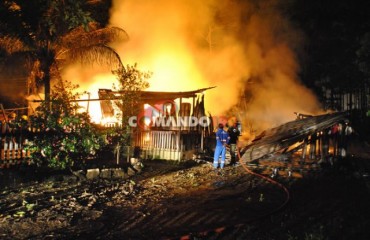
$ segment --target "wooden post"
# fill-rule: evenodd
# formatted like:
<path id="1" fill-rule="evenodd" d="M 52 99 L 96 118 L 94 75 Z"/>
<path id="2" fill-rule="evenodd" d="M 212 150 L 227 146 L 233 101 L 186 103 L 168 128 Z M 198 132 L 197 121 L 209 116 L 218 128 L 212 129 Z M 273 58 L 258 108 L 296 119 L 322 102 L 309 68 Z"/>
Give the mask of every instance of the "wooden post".
<path id="1" fill-rule="evenodd" d="M 120 159 L 120 145 L 118 144 L 117 143 L 116 150 L 117 155 L 116 160 L 116 164 L 119 165 Z"/>
<path id="2" fill-rule="evenodd" d="M 204 147 L 204 128 L 202 128 L 201 135 L 201 149 L 203 153 Z"/>
<path id="3" fill-rule="evenodd" d="M 311 161 L 313 159 L 315 159 L 316 155 L 316 146 L 317 142 L 316 133 L 315 133 L 311 135 L 310 138 L 310 157 Z"/>
<path id="4" fill-rule="evenodd" d="M 180 144 L 181 134 L 181 126 L 180 124 L 177 136 L 177 149 L 180 153 L 181 151 L 181 144 L 180 146 L 181 142 Z M 180 107 L 182 104 L 182 97 L 180 97 Z M 180 160 L 179 158 L 178 160 Z"/>
<path id="5" fill-rule="evenodd" d="M 304 163 L 305 161 L 307 149 L 307 139 L 305 139 L 304 142 L 302 150 L 301 163 Z"/>

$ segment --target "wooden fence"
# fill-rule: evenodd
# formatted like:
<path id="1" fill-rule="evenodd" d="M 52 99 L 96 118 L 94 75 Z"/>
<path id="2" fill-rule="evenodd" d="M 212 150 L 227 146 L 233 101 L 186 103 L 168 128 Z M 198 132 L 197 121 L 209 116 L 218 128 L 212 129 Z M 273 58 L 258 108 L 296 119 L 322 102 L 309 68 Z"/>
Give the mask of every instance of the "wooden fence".
<path id="1" fill-rule="evenodd" d="M 193 131 L 181 131 L 169 130 L 165 131 L 155 130 L 149 131 L 139 131 L 134 134 L 133 142 L 134 146 L 140 147 L 143 151 L 143 158 L 158 158 L 172 160 L 180 160 L 184 159 L 189 158 L 189 156 L 185 156 L 186 152 L 196 150 L 201 148 L 203 137 L 201 132 Z"/>
<path id="2" fill-rule="evenodd" d="M 158 157 L 166 159 L 177 160 L 184 159 L 184 153 L 202 148 L 205 137 L 204 133 L 197 131 L 170 131 L 172 130 L 165 131 L 154 130 L 150 131 L 142 131 L 134 133 L 133 140 L 133 146 L 139 147 L 147 152 L 147 155 L 152 155 L 152 157 Z M 30 129 L 26 126 L 22 126 L 18 124 L 4 121 L 0 123 L 0 168 L 7 168 L 13 165 L 17 165 L 23 163 L 29 164 L 31 152 L 25 148 L 27 143 L 37 131 Z"/>
<path id="3" fill-rule="evenodd" d="M 165 131 L 155 130 L 153 131 L 139 131 L 134 134 L 134 145 L 140 147 L 159 148 L 169 150 L 189 150 L 199 148 L 201 144 L 201 138 L 204 137 L 200 132 L 192 131 L 193 132 L 187 131 Z"/>
<path id="4" fill-rule="evenodd" d="M 26 135 L 28 135 L 30 131 L 28 129 L 18 125 L 7 122 L 0 122 L 0 164 L 0 168 L 5 168 L 14 165 L 22 163 L 28 163 L 30 158 L 30 151 L 25 150 L 24 145 L 28 142 Z"/>

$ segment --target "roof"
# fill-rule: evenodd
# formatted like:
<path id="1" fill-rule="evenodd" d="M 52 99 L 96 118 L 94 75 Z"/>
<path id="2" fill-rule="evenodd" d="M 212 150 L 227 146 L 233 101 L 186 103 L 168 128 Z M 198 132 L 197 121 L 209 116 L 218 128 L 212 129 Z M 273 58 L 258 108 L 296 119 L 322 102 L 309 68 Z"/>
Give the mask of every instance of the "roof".
<path id="1" fill-rule="evenodd" d="M 160 100 L 172 100 L 180 98 L 187 98 L 196 97 L 198 93 L 199 94 L 204 92 L 205 91 L 216 87 L 207 87 L 209 88 L 204 88 L 196 90 L 191 91 L 177 92 L 169 92 L 147 91 L 139 91 L 138 93 L 140 98 L 143 102 L 148 103 L 154 102 Z M 124 91 L 113 91 L 110 89 L 99 89 L 99 100 L 108 100 L 119 99 L 119 96 L 126 92 Z"/>
<path id="2" fill-rule="evenodd" d="M 138 97 L 142 103 L 151 104 L 156 104 L 162 101 L 172 101 L 179 98 L 186 98 L 197 97 L 197 94 L 200 94 L 207 90 L 211 89 L 216 87 L 207 87 L 209 88 L 204 88 L 196 90 L 183 92 L 167 92 L 145 91 L 138 91 Z M 121 95 L 127 91 L 113 91 L 110 89 L 99 89 L 99 99 L 93 99 L 88 101 L 100 100 L 100 104 L 102 111 L 103 117 L 111 117 L 114 115 L 114 111 L 111 100 L 115 100 L 115 99 L 119 100 Z"/>

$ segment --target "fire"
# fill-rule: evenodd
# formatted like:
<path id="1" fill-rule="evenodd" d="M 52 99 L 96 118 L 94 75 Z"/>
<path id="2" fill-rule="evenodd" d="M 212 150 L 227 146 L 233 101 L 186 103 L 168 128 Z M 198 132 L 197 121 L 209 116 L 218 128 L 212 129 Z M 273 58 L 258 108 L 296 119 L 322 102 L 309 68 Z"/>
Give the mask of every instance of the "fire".
<path id="1" fill-rule="evenodd" d="M 187 91 L 194 90 L 200 88 L 207 87 L 199 72 L 190 56 L 183 49 L 179 49 L 175 52 L 166 51 L 164 52 L 159 52 L 157 57 L 153 59 L 148 67 L 149 69 L 153 69 L 153 75 L 149 82 L 150 86 L 149 90 L 154 91 Z"/>
<path id="2" fill-rule="evenodd" d="M 118 51 L 124 64 L 138 64 L 139 70 L 153 72 L 152 77 L 149 81 L 151 91 L 188 91 L 206 87 L 217 86 L 217 88 L 207 91 L 205 99 L 205 109 L 214 116 L 232 112 L 242 122 L 243 126 L 253 126 L 253 131 L 258 131 L 295 119 L 294 112 L 303 112 L 309 114 L 314 114 L 321 110 L 317 100 L 311 91 L 301 84 L 297 74 L 300 70 L 295 51 L 301 45 L 299 33 L 276 7 L 279 1 L 271 1 L 265 4 L 259 5 L 258 1 L 218 1 L 214 0 L 194 1 L 176 1 L 160 0 L 156 1 L 114 0 L 111 11 L 110 24 L 124 29 L 130 35 L 130 41 L 124 44 L 116 43 L 112 46 Z M 110 88 L 115 80 L 113 75 L 97 73 L 95 69 L 88 72 L 84 70 L 75 71 L 71 78 L 66 78 L 75 82 L 82 82 L 81 87 L 91 93 L 91 98 L 95 98 L 99 88 Z M 99 122 L 101 118 L 99 101 L 90 102 L 88 110 L 95 122 Z"/>
<path id="3" fill-rule="evenodd" d="M 199 71 L 196 67 L 194 61 L 188 53 L 180 48 L 177 52 L 164 50 L 163 52 L 159 52 L 157 57 L 151 61 L 145 66 L 139 66 L 141 71 L 147 71 L 146 69 L 152 69 L 148 71 L 153 72 L 152 76 L 149 80 L 150 87 L 145 90 L 154 91 L 188 91 L 206 87 L 205 80 L 203 80 Z M 117 84 L 116 76 L 109 74 L 100 74 L 93 76 L 89 84 L 83 84 L 89 94 L 85 94 L 80 98 L 84 99 L 98 99 L 98 92 L 99 88 L 112 88 L 113 84 Z M 103 120 L 99 101 L 81 102 L 82 108 L 86 110 L 90 115 L 93 122 L 105 125 L 113 122 L 117 122 L 117 119 L 104 119 Z M 187 101 L 187 99 L 183 99 L 183 103 Z"/>
<path id="4" fill-rule="evenodd" d="M 86 86 L 79 86 L 83 89 L 86 89 L 87 94 L 82 95 L 80 99 L 91 100 L 93 101 L 84 101 L 80 102 L 81 110 L 89 113 L 92 122 L 104 125 L 117 122 L 116 118 L 103 118 L 102 115 L 100 104 L 98 93 L 98 90 L 104 88 L 112 88 L 115 77 L 111 74 L 99 74 L 92 77 L 91 82 L 82 85 Z"/>

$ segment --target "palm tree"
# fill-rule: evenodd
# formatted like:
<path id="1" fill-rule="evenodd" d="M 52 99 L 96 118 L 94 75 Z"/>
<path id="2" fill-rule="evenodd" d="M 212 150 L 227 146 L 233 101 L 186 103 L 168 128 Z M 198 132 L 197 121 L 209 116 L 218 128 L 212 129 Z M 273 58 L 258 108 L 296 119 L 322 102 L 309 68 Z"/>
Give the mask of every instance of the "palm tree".
<path id="1" fill-rule="evenodd" d="M 124 30 L 116 27 L 103 27 L 92 19 L 90 9 L 99 7 L 99 0 L 3 0 L 0 4 L 0 63 L 4 69 L 16 61 L 19 63 L 22 58 L 29 73 L 29 83 L 36 86 L 43 85 L 45 94 L 45 101 L 50 102 L 50 85 L 51 79 L 61 79 L 60 73 L 64 66 L 74 61 L 79 61 L 82 63 L 96 63 L 109 65 L 114 70 L 122 66 L 121 59 L 115 50 L 107 44 L 116 41 L 128 40 L 128 36 Z"/>

